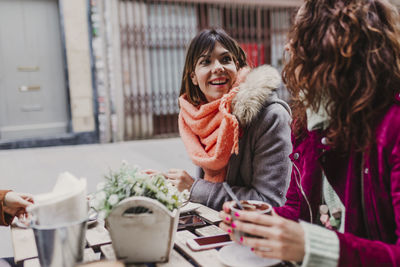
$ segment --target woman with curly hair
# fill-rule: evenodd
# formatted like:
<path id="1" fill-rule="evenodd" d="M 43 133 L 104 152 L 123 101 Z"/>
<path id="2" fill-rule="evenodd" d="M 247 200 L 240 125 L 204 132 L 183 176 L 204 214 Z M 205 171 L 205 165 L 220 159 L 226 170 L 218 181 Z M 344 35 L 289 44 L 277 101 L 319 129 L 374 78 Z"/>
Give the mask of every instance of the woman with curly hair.
<path id="1" fill-rule="evenodd" d="M 300 7 L 289 35 L 288 51 L 290 55 L 283 71 L 283 78 L 293 97 L 294 120 L 293 124 L 294 150 L 290 157 L 293 162 L 292 180 L 287 195 L 287 202 L 283 207 L 275 208 L 272 216 L 255 214 L 250 212 L 238 212 L 231 218 L 228 202 L 224 204 L 222 228 L 229 232 L 236 229 L 252 234 L 252 238 L 246 236 L 237 241 L 251 247 L 258 256 L 301 262 L 305 266 L 400 266 L 400 20 L 395 7 L 385 0 L 308 0 Z"/>

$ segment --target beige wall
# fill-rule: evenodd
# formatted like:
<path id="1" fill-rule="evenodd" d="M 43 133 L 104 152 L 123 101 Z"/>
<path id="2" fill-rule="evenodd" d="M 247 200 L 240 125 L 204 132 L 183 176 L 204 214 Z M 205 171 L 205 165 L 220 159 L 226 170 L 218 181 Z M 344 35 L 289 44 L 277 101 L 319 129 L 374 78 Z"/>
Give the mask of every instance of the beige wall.
<path id="1" fill-rule="evenodd" d="M 60 0 L 60 7 L 62 8 L 65 37 L 69 87 L 71 103 L 71 115 L 73 132 L 80 132 L 95 131 L 95 126 L 93 99 L 93 92 L 91 71 L 90 64 L 89 34 L 88 21 L 87 0 Z"/>

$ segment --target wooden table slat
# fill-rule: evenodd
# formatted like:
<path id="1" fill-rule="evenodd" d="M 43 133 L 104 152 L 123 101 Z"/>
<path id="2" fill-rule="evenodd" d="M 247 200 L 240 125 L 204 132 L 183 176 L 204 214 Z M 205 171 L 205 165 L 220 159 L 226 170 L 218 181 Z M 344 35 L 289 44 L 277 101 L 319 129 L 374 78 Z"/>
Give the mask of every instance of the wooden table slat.
<path id="1" fill-rule="evenodd" d="M 102 223 L 98 223 L 97 225 L 91 228 L 88 228 L 86 232 L 86 239 L 90 247 L 94 247 L 102 245 L 111 243 L 111 238 L 108 231 L 104 228 L 104 224 Z"/>
<path id="2" fill-rule="evenodd" d="M 215 224 L 222 221 L 219 216 L 219 212 L 208 207 L 203 205 L 202 205 L 198 208 L 197 208 L 195 212 L 200 216 L 207 220 L 209 223 L 214 224 Z"/>
<path id="3" fill-rule="evenodd" d="M 93 249 L 91 248 L 86 248 L 85 247 L 84 252 L 83 262 L 87 262 L 96 261 L 100 260 L 101 256 L 101 253 L 99 252 L 95 253 Z"/>
<path id="4" fill-rule="evenodd" d="M 198 208 L 202 206 L 202 204 L 192 202 L 188 202 L 188 203 L 184 205 L 184 206 L 180 208 L 180 214 L 183 214 L 189 212 L 194 211 Z"/>
<path id="5" fill-rule="evenodd" d="M 108 244 L 106 245 L 102 245 L 100 248 L 100 249 L 107 260 L 116 260 L 116 257 L 112 244 Z"/>
<path id="6" fill-rule="evenodd" d="M 125 267 L 125 266 L 122 262 L 116 261 L 101 260 L 101 261 L 85 263 L 77 265 L 77 267 Z"/>
<path id="7" fill-rule="evenodd" d="M 200 236 L 210 236 L 217 235 L 226 234 L 226 232 L 222 230 L 222 229 L 215 225 L 211 225 L 203 227 L 195 229 L 195 233 Z"/>
<path id="8" fill-rule="evenodd" d="M 11 234 L 13 242 L 14 258 L 15 262 L 17 263 L 27 259 L 34 258 L 38 256 L 36 246 L 33 230 L 31 229 L 26 229 L 14 227 L 12 227 L 11 230 Z"/>
<path id="9" fill-rule="evenodd" d="M 192 267 L 194 266 L 190 263 L 181 255 L 174 249 L 173 249 L 170 256 L 169 261 L 165 263 L 158 263 L 157 262 L 156 267 Z"/>
<path id="10" fill-rule="evenodd" d="M 22 266 L 27 267 L 41 267 L 40 264 L 39 259 L 37 258 L 33 258 L 35 259 L 29 259 L 24 261 L 24 265 Z"/>
<path id="11" fill-rule="evenodd" d="M 198 264 L 198 265 L 207 267 L 211 266 L 216 267 L 220 267 L 225 266 L 219 261 L 218 256 L 218 251 L 214 249 L 199 251 L 193 251 L 186 245 L 186 241 L 187 239 L 196 238 L 197 236 L 190 232 L 186 230 L 184 230 L 176 233 L 175 240 L 175 245 Z"/>

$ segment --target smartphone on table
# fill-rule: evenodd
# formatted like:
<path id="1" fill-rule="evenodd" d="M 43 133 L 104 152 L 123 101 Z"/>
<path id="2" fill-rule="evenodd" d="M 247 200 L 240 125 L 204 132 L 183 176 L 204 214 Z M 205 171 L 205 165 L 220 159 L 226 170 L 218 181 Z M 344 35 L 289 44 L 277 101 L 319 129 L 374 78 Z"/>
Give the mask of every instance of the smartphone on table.
<path id="1" fill-rule="evenodd" d="M 187 215 L 179 217 L 178 230 L 180 230 L 192 227 L 197 227 L 206 225 L 206 223 L 202 218 L 197 215 L 191 214 L 193 215 Z"/>
<path id="2" fill-rule="evenodd" d="M 210 249 L 224 246 L 233 243 L 233 242 L 228 234 L 220 234 L 222 235 L 217 235 L 204 237 L 200 237 L 192 239 L 187 239 L 187 244 L 192 250 L 196 251 Z"/>

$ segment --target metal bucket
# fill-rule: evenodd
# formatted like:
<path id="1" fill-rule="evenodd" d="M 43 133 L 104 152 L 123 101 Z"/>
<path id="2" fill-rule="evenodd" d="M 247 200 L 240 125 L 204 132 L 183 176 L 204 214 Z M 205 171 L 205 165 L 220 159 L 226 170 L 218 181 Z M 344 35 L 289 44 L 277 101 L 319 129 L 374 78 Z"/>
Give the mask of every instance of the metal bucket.
<path id="1" fill-rule="evenodd" d="M 76 263 L 82 261 L 84 252 L 85 242 L 86 226 L 87 220 L 85 219 L 84 221 L 76 222 L 63 225 L 51 226 L 46 226 L 31 224 L 34 233 L 39 259 L 41 267 L 72 267 L 76 265 Z"/>

